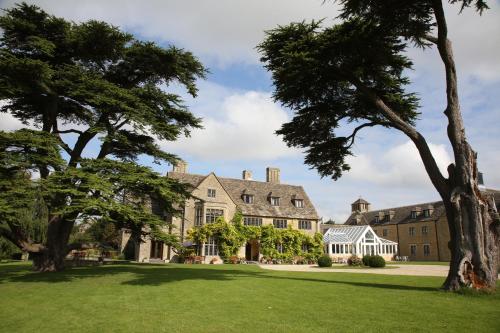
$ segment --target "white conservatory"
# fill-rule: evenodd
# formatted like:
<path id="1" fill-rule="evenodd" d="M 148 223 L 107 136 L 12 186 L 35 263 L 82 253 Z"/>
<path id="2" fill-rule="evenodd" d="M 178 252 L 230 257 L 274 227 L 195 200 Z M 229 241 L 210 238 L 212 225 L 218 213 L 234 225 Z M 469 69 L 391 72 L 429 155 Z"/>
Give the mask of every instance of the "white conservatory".
<path id="1" fill-rule="evenodd" d="M 356 255 L 359 257 L 366 255 L 380 255 L 386 260 L 392 260 L 398 251 L 398 243 L 378 237 L 369 225 L 360 226 L 342 225 L 335 225 L 328 229 L 323 236 L 323 240 L 325 247 L 325 252 L 335 259 L 346 259 L 352 255 Z"/>

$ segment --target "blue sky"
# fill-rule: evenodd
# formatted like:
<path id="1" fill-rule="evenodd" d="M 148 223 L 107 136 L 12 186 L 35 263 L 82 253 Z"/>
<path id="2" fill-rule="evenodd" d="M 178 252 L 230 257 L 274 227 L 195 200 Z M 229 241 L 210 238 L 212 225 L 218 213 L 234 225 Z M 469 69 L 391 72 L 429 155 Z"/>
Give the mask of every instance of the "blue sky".
<path id="1" fill-rule="evenodd" d="M 369 129 L 362 133 L 353 150 L 355 156 L 349 159 L 353 169 L 339 180 L 321 179 L 316 172 L 303 164 L 303 153 L 294 149 L 289 149 L 273 132 L 292 117 L 292 113 L 271 100 L 272 86 L 269 73 L 264 70 L 255 47 L 263 39 L 265 30 L 294 21 L 325 18 L 325 24 L 332 24 L 337 13 L 337 5 L 319 0 L 256 0 L 252 1 L 234 0 L 202 1 L 178 0 L 147 1 L 108 0 L 64 1 L 32 1 L 49 12 L 76 21 L 95 19 L 107 21 L 145 40 L 153 40 L 164 46 L 172 44 L 192 51 L 211 70 L 207 80 L 199 82 L 199 96 L 194 100 L 177 86 L 166 88 L 181 94 L 193 113 L 203 118 L 205 129 L 193 132 L 191 137 L 172 143 L 161 142 L 165 150 L 176 153 L 188 162 L 190 172 L 204 174 L 214 171 L 218 176 L 240 178 L 242 169 L 252 170 L 255 180 L 264 180 L 266 166 L 280 167 L 282 182 L 303 185 L 321 216 L 343 222 L 350 212 L 350 203 L 362 195 L 375 209 L 435 200 L 439 198 L 429 181 L 414 148 L 407 138 L 394 131 L 378 128 Z M 447 7 L 449 27 L 459 73 L 459 85 L 462 110 L 469 140 L 479 155 L 479 168 L 485 175 L 487 187 L 500 188 L 500 151 L 499 142 L 500 106 L 498 102 L 500 91 L 500 7 L 498 2 L 489 1 L 491 9 L 481 17 L 469 9 L 459 16 L 457 7 Z M 422 116 L 416 127 L 428 138 L 439 165 L 443 168 L 452 161 L 451 150 L 445 134 L 446 122 L 442 113 L 445 103 L 443 69 L 435 50 L 412 50 L 407 53 L 415 62 L 415 70 L 409 74 L 413 82 L 410 88 L 421 96 Z M 0 115 L 0 129 L 12 130 L 20 126 L 10 115 Z M 170 170 L 170 165 L 152 166 L 158 171 L 164 173 Z M 0 1 L 0 8 L 11 7 L 15 1 Z M 151 164 L 148 159 L 141 159 L 144 164 Z M 92 154 L 92 146 L 86 154 Z"/>

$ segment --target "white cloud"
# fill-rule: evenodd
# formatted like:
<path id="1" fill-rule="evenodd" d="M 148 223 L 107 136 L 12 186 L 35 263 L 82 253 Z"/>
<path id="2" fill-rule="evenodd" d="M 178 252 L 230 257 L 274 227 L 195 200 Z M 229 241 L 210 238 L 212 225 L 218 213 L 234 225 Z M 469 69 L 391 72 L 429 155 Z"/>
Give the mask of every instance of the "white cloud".
<path id="1" fill-rule="evenodd" d="M 22 124 L 22 122 L 17 119 L 9 113 L 0 113 L 0 130 L 3 131 L 14 131 L 23 128 L 27 127 L 26 125 Z M 6 104 L 5 100 L 0 100 L 0 107 L 4 106 Z"/>
<path id="2" fill-rule="evenodd" d="M 188 0 L 176 1 L 154 0 L 143 1 L 125 0 L 92 0 L 80 1 L 38 0 L 29 2 L 34 3 L 51 13 L 76 21 L 84 21 L 90 19 L 103 20 L 139 34 L 144 38 L 174 43 L 185 48 L 206 59 L 213 59 L 215 64 L 224 65 L 235 63 L 258 63 L 258 55 L 254 47 L 264 39 L 264 30 L 275 28 L 279 24 L 286 24 L 293 21 L 328 18 L 330 20 L 338 14 L 336 4 L 329 2 L 323 4 L 323 0 L 272 0 L 237 1 L 231 0 L 203 1 Z M 7 0 L 3 6 L 11 6 L 18 0 Z"/>
<path id="3" fill-rule="evenodd" d="M 163 142 L 162 146 L 165 150 L 177 153 L 182 157 L 188 156 L 205 160 L 219 159 L 224 160 L 271 160 L 283 157 L 293 156 L 299 154 L 296 150 L 288 148 L 279 137 L 274 134 L 288 118 L 286 112 L 274 103 L 269 94 L 255 91 L 237 92 L 229 90 L 213 84 L 208 84 L 209 89 L 200 91 L 200 97 L 191 108 L 197 115 L 201 114 L 204 118 L 203 123 L 204 129 L 193 131 L 191 137 L 181 139 L 175 142 Z M 209 108 L 202 102 L 207 99 L 211 101 Z"/>
<path id="4" fill-rule="evenodd" d="M 399 145 L 379 154 L 373 152 L 370 154 L 361 154 L 357 156 L 348 158 L 348 162 L 352 169 L 344 176 L 352 180 L 375 184 L 381 186 L 385 186 L 412 187 L 410 188 L 423 187 L 428 188 L 432 186 L 423 164 L 417 150 L 411 141 L 407 141 L 406 143 Z M 452 160 L 444 145 L 437 145 L 430 143 L 429 146 L 443 175 L 447 176 L 446 168 L 452 161 Z"/>

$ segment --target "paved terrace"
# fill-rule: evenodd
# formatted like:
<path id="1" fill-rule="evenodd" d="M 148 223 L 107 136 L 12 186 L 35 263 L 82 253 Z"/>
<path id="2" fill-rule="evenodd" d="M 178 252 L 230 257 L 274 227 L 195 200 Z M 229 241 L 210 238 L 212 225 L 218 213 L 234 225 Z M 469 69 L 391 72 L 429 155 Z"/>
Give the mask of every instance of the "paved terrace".
<path id="1" fill-rule="evenodd" d="M 260 264 L 259 266 L 264 269 L 280 271 L 314 272 L 330 272 L 334 273 L 338 272 L 357 273 L 382 274 L 387 275 L 400 275 L 423 276 L 433 276 L 446 277 L 449 269 L 449 266 L 437 265 L 408 265 L 408 264 L 397 266 L 399 265 L 389 265 L 384 268 L 338 268 L 344 266 L 340 264 L 333 264 L 333 268 L 320 268 L 314 265 L 266 265 Z"/>

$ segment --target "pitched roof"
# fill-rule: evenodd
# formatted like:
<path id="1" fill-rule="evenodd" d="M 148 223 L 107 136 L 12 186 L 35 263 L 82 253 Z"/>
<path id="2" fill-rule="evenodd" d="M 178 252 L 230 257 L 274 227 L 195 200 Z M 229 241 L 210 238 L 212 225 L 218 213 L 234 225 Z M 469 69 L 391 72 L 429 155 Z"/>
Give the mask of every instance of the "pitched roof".
<path id="1" fill-rule="evenodd" d="M 423 203 L 405 206 L 381 209 L 361 213 L 357 212 L 352 213 L 346 221 L 345 225 L 356 225 L 356 216 L 360 219 L 359 225 L 384 225 L 399 224 L 420 222 L 435 221 L 445 215 L 445 208 L 442 201 Z M 500 191 L 491 189 L 487 189 L 484 191 L 491 194 L 494 196 L 497 207 L 500 205 Z M 376 217 L 382 212 L 387 214 L 391 211 L 395 212 L 391 220 L 381 220 L 377 221 Z M 433 212 L 429 217 L 425 217 L 422 211 L 426 209 L 430 206 L 433 206 Z M 414 219 L 410 213 L 420 207 L 422 213 Z"/>
<path id="2" fill-rule="evenodd" d="M 369 202 L 368 202 L 362 198 L 360 196 L 360 198 L 352 203 L 353 204 L 360 204 L 358 203 L 365 204 L 369 204 Z"/>
<path id="3" fill-rule="evenodd" d="M 360 217 L 360 222 L 357 224 L 368 225 L 385 225 L 396 224 L 411 223 L 429 221 L 435 221 L 445 214 L 444 204 L 439 200 L 438 202 L 432 202 L 412 205 L 408 206 L 396 207 L 370 211 L 361 213 L 357 212 L 352 213 L 345 223 L 347 225 L 355 225 L 356 217 Z M 390 220 L 386 219 L 376 221 L 376 217 L 378 217 L 380 213 L 388 214 L 391 210 L 394 214 Z M 419 206 L 423 213 L 415 218 L 411 218 L 411 212 L 415 210 Z M 429 206 L 433 206 L 433 213 L 428 217 L 424 217 L 423 210 L 428 208 Z"/>
<path id="4" fill-rule="evenodd" d="M 217 177 L 217 178 L 228 194 L 241 210 L 243 215 L 305 219 L 319 219 L 318 215 L 312 203 L 305 192 L 302 186 L 289 185 L 238 179 Z M 207 177 L 205 176 L 185 173 L 169 172 L 166 177 L 174 178 L 195 188 Z M 280 197 L 280 206 L 272 206 L 268 199 L 270 194 L 276 197 Z M 254 196 L 254 202 L 250 204 L 245 203 L 242 198 L 242 194 L 250 194 Z M 296 208 L 292 200 L 299 198 L 304 201 L 304 208 Z"/>
<path id="5" fill-rule="evenodd" d="M 368 229 L 372 231 L 373 235 L 380 240 L 383 244 L 398 244 L 394 242 L 386 239 L 376 236 L 370 226 L 366 225 L 361 226 L 341 225 L 336 225 L 329 228 L 322 238 L 325 243 L 356 243 L 365 233 Z"/>

